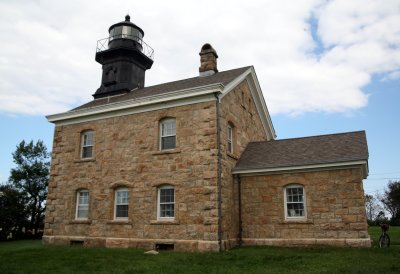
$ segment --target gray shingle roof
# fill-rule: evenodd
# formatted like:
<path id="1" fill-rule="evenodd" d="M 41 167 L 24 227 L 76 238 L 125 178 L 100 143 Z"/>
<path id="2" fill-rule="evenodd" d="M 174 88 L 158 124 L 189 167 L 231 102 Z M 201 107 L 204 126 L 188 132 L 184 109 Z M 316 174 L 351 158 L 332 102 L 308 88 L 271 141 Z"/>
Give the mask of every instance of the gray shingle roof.
<path id="1" fill-rule="evenodd" d="M 247 67 L 239 68 L 231 70 L 219 72 L 211 76 L 197 77 L 151 86 L 138 89 L 122 95 L 113 96 L 94 100 L 85 104 L 72 110 L 78 110 L 112 103 L 125 101 L 126 100 L 136 99 L 151 96 L 192 88 L 221 83 L 221 84 L 225 85 L 232 81 L 237 77 L 246 71 L 250 66 Z"/>
<path id="2" fill-rule="evenodd" d="M 259 142 L 250 142 L 235 166 L 234 171 L 259 169 L 278 168 L 301 166 L 320 164 L 327 164 L 343 162 L 348 162 L 362 160 L 368 160 L 368 150 L 365 131 L 351 132 L 289 139 L 275 140 Z"/>

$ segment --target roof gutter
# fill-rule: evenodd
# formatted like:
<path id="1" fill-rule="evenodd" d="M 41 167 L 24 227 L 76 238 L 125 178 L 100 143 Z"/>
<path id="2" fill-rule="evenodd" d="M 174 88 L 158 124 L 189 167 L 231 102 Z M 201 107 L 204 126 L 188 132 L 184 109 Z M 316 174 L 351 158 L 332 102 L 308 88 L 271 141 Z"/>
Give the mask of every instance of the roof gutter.
<path id="1" fill-rule="evenodd" d="M 314 170 L 329 169 L 342 169 L 347 167 L 358 166 L 362 166 L 362 174 L 364 179 L 367 178 L 369 171 L 368 164 L 368 160 L 360 160 L 356 161 L 339 162 L 326 164 L 303 165 L 297 166 L 275 167 L 268 168 L 242 169 L 233 169 L 231 174 L 241 174 L 244 176 L 248 176 L 256 174 L 259 175 L 271 173 L 282 172 L 288 172 L 286 173 L 294 172 L 298 172 Z"/>
<path id="2" fill-rule="evenodd" d="M 240 174 L 237 174 L 235 177 L 237 178 L 238 188 L 238 211 L 239 227 L 238 238 L 238 242 L 239 246 L 242 246 L 243 242 L 243 233 L 242 214 L 242 197 L 241 190 L 241 179 Z"/>
<path id="3" fill-rule="evenodd" d="M 46 116 L 49 122 L 57 123 L 87 117 L 99 116 L 108 114 L 112 112 L 115 113 L 126 111 L 130 109 L 149 107 L 158 104 L 163 104 L 174 101 L 181 100 L 187 100 L 190 98 L 205 96 L 214 94 L 216 92 L 221 92 L 224 88 L 223 84 L 217 83 L 218 84 L 207 85 L 199 87 L 181 90 L 158 95 L 145 97 L 107 104 L 76 110 Z"/>

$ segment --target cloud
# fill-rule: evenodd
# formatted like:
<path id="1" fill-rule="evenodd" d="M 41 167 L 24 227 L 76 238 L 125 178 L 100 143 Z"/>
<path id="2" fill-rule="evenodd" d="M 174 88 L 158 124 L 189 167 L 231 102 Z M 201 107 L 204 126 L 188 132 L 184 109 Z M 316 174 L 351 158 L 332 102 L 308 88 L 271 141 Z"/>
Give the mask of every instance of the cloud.
<path id="1" fill-rule="evenodd" d="M 198 72 L 199 60 L 198 52 L 204 43 L 210 42 L 219 54 L 218 65 L 220 71 L 253 64 L 271 112 L 297 115 L 307 112 L 348 112 L 367 106 L 369 96 L 363 90 L 375 74 L 383 75 L 385 81 L 397 79 L 400 68 L 400 5 L 398 1 L 385 1 L 384 5 L 379 1 L 327 1 L 315 0 L 293 1 L 230 1 L 228 6 L 224 1 L 168 1 L 149 0 L 145 2 L 117 1 L 110 3 L 104 0 L 95 1 L 95 5 L 89 1 L 67 1 L 61 2 L 46 0 L 42 1 L 1 1 L 0 6 L 2 13 L 0 20 L 0 31 L 6 39 L 2 39 L 0 55 L 0 113 L 42 115 L 65 111 L 89 100 L 101 83 L 101 66 L 94 61 L 96 41 L 107 36 L 107 30 L 110 25 L 123 19 L 126 12 L 130 10 L 132 21 L 144 29 L 146 42 L 155 49 L 155 64 L 146 74 L 146 86 L 196 76 Z"/>
<path id="2" fill-rule="evenodd" d="M 399 71 L 395 71 L 388 74 L 384 77 L 383 76 L 382 81 L 387 81 L 400 79 L 400 69 Z"/>

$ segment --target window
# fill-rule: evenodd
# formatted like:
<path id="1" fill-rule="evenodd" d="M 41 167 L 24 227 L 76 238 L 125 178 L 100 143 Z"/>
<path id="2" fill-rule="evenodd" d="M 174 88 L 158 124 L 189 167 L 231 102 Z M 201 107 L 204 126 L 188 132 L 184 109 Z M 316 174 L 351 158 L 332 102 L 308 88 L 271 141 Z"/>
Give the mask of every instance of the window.
<path id="1" fill-rule="evenodd" d="M 127 188 L 120 188 L 115 191 L 115 213 L 114 218 L 117 219 L 128 219 L 129 196 L 129 193 Z"/>
<path id="2" fill-rule="evenodd" d="M 174 149 L 176 146 L 176 120 L 173 118 L 169 118 L 161 121 L 160 126 L 160 146 L 161 150 Z"/>
<path id="3" fill-rule="evenodd" d="M 129 26 L 118 26 L 111 29 L 109 35 L 109 41 L 111 41 L 115 39 L 123 38 L 130 39 L 140 42 L 141 42 L 142 38 L 142 33 L 137 29 L 133 27 Z"/>
<path id="4" fill-rule="evenodd" d="M 285 216 L 287 219 L 304 218 L 306 217 L 305 202 L 305 198 L 304 187 L 299 185 L 290 185 L 285 188 Z"/>
<path id="5" fill-rule="evenodd" d="M 114 39 L 121 38 L 122 36 L 122 27 L 124 26 L 118 26 L 114 28 L 113 37 Z"/>
<path id="6" fill-rule="evenodd" d="M 175 215 L 174 207 L 175 201 L 175 196 L 174 187 L 172 186 L 163 186 L 158 189 L 158 219 L 174 219 Z"/>
<path id="7" fill-rule="evenodd" d="M 77 192 L 76 201 L 76 219 L 86 219 L 88 218 L 89 202 L 89 191 L 87 190 L 81 190 Z"/>
<path id="8" fill-rule="evenodd" d="M 81 140 L 81 158 L 92 158 L 93 156 L 93 135 L 94 135 L 93 131 L 86 131 L 82 133 Z"/>
<path id="9" fill-rule="evenodd" d="M 233 126 L 229 124 L 228 125 L 228 145 L 227 150 L 228 152 L 233 154 Z"/>

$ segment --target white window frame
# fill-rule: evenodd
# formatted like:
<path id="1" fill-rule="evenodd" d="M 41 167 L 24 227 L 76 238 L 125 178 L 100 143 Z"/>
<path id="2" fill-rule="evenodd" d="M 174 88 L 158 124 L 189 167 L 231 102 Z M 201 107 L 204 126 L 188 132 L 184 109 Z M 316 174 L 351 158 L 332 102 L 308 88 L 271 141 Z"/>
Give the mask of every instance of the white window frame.
<path id="1" fill-rule="evenodd" d="M 228 124 L 228 145 L 227 149 L 228 153 L 234 154 L 233 153 L 234 150 L 233 145 L 233 130 L 234 130 L 232 125 L 230 124 Z"/>
<path id="2" fill-rule="evenodd" d="M 80 190 L 76 192 L 76 204 L 75 215 L 75 219 L 80 220 L 87 220 L 89 215 L 89 210 L 90 198 L 89 191 L 85 189 L 84 190 Z M 87 215 L 86 217 L 79 217 L 79 211 L 82 210 L 81 207 L 85 207 L 86 205 Z M 87 193 L 87 204 L 82 204 L 80 198 L 82 193 Z"/>
<path id="3" fill-rule="evenodd" d="M 89 159 L 93 158 L 94 150 L 94 131 L 90 130 L 88 130 L 81 133 L 81 148 L 80 155 L 82 159 Z M 91 155 L 87 157 L 84 157 L 84 148 L 88 148 L 91 147 Z M 87 137 L 87 136 L 91 135 L 91 139 Z"/>
<path id="4" fill-rule="evenodd" d="M 157 219 L 160 220 L 174 220 L 176 215 L 175 204 L 176 197 L 175 192 L 175 187 L 170 185 L 165 185 L 158 188 L 157 201 Z M 161 203 L 161 191 L 167 189 L 172 189 L 173 191 L 173 202 L 167 202 Z M 167 204 L 171 205 L 172 203 L 173 207 L 174 215 L 171 217 L 169 217 L 161 216 L 161 204 Z"/>
<path id="5" fill-rule="evenodd" d="M 302 185 L 296 184 L 292 184 L 284 187 L 283 191 L 284 199 L 284 211 L 285 219 L 288 220 L 306 220 L 307 218 L 307 211 L 306 198 L 305 187 Z M 289 216 L 287 207 L 288 203 L 300 203 L 298 202 L 288 202 L 287 199 L 287 190 L 291 188 L 302 188 L 303 194 L 303 199 L 302 204 L 303 202 L 303 207 L 304 215 L 302 216 Z"/>
<path id="6" fill-rule="evenodd" d="M 124 187 L 120 187 L 122 188 L 118 188 L 115 190 L 114 203 L 114 220 L 128 220 L 129 216 L 129 189 Z M 117 217 L 117 206 L 120 205 L 124 205 L 128 206 L 128 216 L 124 217 Z M 119 203 L 118 200 L 118 193 L 120 192 L 126 192 L 127 194 L 127 201 L 123 203 Z"/>
<path id="7" fill-rule="evenodd" d="M 169 150 L 176 149 L 176 141 L 177 143 L 176 134 L 176 119 L 174 118 L 165 118 L 160 121 L 160 137 L 159 144 L 160 150 Z M 175 137 L 175 146 L 172 148 L 163 148 L 162 145 L 162 139 L 168 137 Z M 172 122 L 174 123 L 175 131 L 173 134 L 165 134 L 163 128 L 164 130 L 164 125 Z"/>

